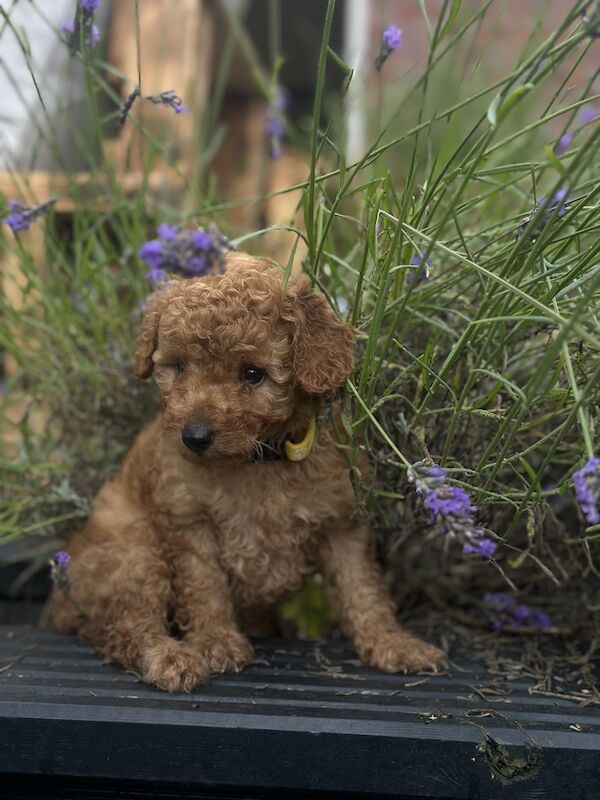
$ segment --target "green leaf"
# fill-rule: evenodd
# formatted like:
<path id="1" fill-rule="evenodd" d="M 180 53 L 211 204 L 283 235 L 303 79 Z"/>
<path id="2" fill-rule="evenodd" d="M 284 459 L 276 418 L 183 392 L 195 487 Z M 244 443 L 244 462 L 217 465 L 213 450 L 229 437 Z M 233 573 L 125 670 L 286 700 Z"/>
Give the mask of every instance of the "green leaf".
<path id="1" fill-rule="evenodd" d="M 348 65 L 344 59 L 340 56 L 329 46 L 327 48 L 327 53 L 331 59 L 335 62 L 349 79 L 351 79 L 354 72 L 353 68 Z"/>
<path id="2" fill-rule="evenodd" d="M 446 35 L 452 26 L 461 8 L 462 0 L 452 0 L 452 5 L 449 13 L 448 18 L 444 24 L 439 36 L 439 41 L 443 40 Z"/>
<path id="3" fill-rule="evenodd" d="M 425 0 L 418 0 L 419 5 L 422 13 L 427 30 L 428 34 L 429 41 L 433 40 L 432 39 L 433 33 L 433 29 L 427 11 L 425 4 Z"/>
<path id="4" fill-rule="evenodd" d="M 490 105 L 487 112 L 487 117 L 492 127 L 496 127 L 507 115 L 522 98 L 533 88 L 534 84 L 528 83 L 517 86 L 505 97 L 501 93 L 496 96 Z"/>
<path id="5" fill-rule="evenodd" d="M 547 160 L 552 168 L 561 175 L 564 179 L 568 179 L 569 173 L 555 153 L 553 147 L 547 144 L 544 148 L 544 152 L 546 156 Z"/>
<path id="6" fill-rule="evenodd" d="M 342 95 L 346 93 L 354 77 L 354 69 L 347 64 L 329 45 L 327 51 L 328 55 L 337 65 L 343 72 L 345 76 L 341 88 Z"/>

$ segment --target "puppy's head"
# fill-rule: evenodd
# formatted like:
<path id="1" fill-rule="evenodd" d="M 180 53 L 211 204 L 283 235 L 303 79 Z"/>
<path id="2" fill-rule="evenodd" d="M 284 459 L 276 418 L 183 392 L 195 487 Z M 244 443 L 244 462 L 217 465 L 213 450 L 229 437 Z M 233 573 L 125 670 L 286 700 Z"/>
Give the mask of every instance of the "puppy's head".
<path id="1" fill-rule="evenodd" d="M 261 444 L 275 436 L 300 433 L 320 399 L 341 385 L 352 372 L 352 332 L 350 326 L 340 321 L 322 296 L 313 291 L 307 276 L 293 277 L 282 289 L 282 270 L 272 269 L 266 261 L 237 253 L 229 255 L 226 273 L 172 283 L 150 297 L 136 346 L 137 375 L 146 379 L 153 371 L 161 394 L 163 428 L 187 456 L 249 458 Z"/>

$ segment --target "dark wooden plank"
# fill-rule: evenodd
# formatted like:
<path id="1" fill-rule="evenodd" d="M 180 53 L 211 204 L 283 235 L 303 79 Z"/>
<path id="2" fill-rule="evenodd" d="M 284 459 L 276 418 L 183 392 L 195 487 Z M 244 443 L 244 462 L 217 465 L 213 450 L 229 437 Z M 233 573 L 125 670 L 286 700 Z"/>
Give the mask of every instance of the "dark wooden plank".
<path id="1" fill-rule="evenodd" d="M 196 787 L 197 797 L 210 790 L 234 796 L 322 797 L 331 792 L 353 797 L 438 798 L 575 798 L 590 800 L 600 798 L 600 715 L 594 706 L 580 707 L 569 701 L 530 696 L 527 681 L 512 682 L 510 695 L 483 700 L 474 689 L 485 687 L 491 679 L 480 666 L 463 662 L 460 670 L 420 681 L 419 677 L 387 675 L 359 666 L 353 652 L 344 644 L 327 645 L 276 640 L 256 642 L 257 661 L 239 675 L 222 675 L 192 694 L 171 695 L 140 683 L 136 676 L 100 661 L 89 648 L 72 638 L 30 628 L 0 628 L 0 775 L 29 787 L 49 776 L 62 777 L 65 782 L 95 780 L 117 786 L 120 780 L 135 780 L 147 787 Z"/>

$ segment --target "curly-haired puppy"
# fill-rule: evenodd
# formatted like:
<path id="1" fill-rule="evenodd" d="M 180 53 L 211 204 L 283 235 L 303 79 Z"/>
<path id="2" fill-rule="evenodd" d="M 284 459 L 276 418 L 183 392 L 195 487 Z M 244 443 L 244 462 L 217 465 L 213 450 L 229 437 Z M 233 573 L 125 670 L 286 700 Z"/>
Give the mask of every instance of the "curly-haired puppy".
<path id="1" fill-rule="evenodd" d="M 365 663 L 387 671 L 434 669 L 446 663 L 443 652 L 400 629 L 365 526 L 353 517 L 354 499 L 345 452 L 337 445 L 330 420 L 322 419 L 328 396 L 352 373 L 352 332 L 311 287 L 307 276 L 293 277 L 283 288 L 282 273 L 261 260 L 237 253 L 229 255 L 225 273 L 171 283 L 150 298 L 137 343 L 137 373 L 144 379 L 154 372 L 161 396 L 161 413 L 138 437 L 116 477 L 101 488 L 88 523 L 67 545 L 71 558 L 68 596 L 56 588 L 53 598 L 53 619 L 58 630 L 79 632 L 105 656 L 138 673 L 146 681 L 171 691 L 188 691 L 214 673 L 239 670 L 254 657 L 248 635 L 266 633 L 276 605 L 300 588 L 305 577 L 320 570 L 336 596 L 342 626 Z M 293 445 L 300 442 L 308 454 L 302 461 L 289 460 L 298 456 Z M 318 415 L 312 448 L 309 433 Z"/>

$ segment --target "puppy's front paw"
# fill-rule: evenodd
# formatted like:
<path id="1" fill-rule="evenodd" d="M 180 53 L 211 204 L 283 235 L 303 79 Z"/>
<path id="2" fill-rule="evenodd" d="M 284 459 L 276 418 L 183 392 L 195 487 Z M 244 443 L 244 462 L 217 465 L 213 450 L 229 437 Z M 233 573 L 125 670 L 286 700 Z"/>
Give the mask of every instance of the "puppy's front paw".
<path id="1" fill-rule="evenodd" d="M 166 637 L 150 647 L 144 652 L 141 670 L 141 676 L 144 681 L 155 685 L 170 692 L 189 692 L 195 687 L 206 682 L 211 674 L 208 664 L 196 653 L 177 641 Z"/>
<path id="2" fill-rule="evenodd" d="M 241 632 L 228 630 L 221 632 L 215 632 L 187 640 L 190 646 L 194 651 L 199 653 L 208 665 L 211 673 L 216 674 L 227 672 L 240 672 L 254 657 L 254 650 L 249 640 Z"/>
<path id="3" fill-rule="evenodd" d="M 402 672 L 437 671 L 444 668 L 447 664 L 447 656 L 442 650 L 400 630 L 382 634 L 373 640 L 358 642 L 356 646 L 362 661 L 366 664 L 388 672 Z"/>

